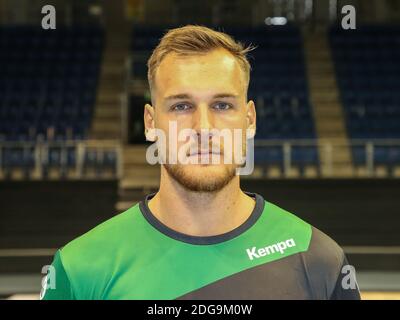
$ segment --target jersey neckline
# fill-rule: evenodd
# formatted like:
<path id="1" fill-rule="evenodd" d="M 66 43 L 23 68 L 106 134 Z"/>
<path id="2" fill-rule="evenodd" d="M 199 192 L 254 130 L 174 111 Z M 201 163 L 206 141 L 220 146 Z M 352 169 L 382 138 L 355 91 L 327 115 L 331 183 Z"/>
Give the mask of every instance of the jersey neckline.
<path id="1" fill-rule="evenodd" d="M 139 206 L 141 212 L 144 217 L 152 226 L 165 235 L 176 240 L 187 243 L 197 245 L 211 245 L 221 243 L 237 237 L 253 226 L 261 215 L 264 210 L 265 200 L 260 194 L 243 191 L 248 195 L 255 199 L 256 203 L 252 211 L 247 220 L 237 227 L 227 232 L 218 235 L 208 236 L 194 236 L 179 232 L 169 227 L 162 222 L 153 214 L 148 206 L 148 202 L 156 193 L 152 193 L 145 196 L 144 200 L 140 201 Z"/>

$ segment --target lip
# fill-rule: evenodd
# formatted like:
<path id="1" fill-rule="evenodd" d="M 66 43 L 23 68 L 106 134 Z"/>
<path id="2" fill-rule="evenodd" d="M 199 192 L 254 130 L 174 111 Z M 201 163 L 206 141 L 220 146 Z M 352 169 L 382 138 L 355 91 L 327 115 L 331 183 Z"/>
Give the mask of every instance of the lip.
<path id="1" fill-rule="evenodd" d="M 221 153 L 217 152 L 219 153 L 215 152 L 195 152 L 197 153 L 190 154 L 189 157 L 194 156 L 209 155 L 213 154 L 217 155 L 221 155 Z"/>

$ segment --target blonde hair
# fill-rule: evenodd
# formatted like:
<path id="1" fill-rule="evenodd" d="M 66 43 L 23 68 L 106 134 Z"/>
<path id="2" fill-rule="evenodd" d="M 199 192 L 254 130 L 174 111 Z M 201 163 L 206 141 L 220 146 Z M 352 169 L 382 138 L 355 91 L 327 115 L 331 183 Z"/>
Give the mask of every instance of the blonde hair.
<path id="1" fill-rule="evenodd" d="M 236 41 L 230 36 L 224 33 L 213 30 L 207 27 L 195 25 L 186 25 L 186 26 L 169 30 L 162 38 L 160 42 L 154 50 L 147 63 L 148 69 L 148 80 L 151 91 L 154 86 L 155 75 L 158 67 L 167 54 L 174 53 L 184 56 L 207 53 L 215 49 L 222 48 L 226 50 L 236 58 L 245 74 L 246 89 L 249 83 L 251 67 L 246 54 L 255 48 L 252 46 L 244 47 L 242 43 Z"/>

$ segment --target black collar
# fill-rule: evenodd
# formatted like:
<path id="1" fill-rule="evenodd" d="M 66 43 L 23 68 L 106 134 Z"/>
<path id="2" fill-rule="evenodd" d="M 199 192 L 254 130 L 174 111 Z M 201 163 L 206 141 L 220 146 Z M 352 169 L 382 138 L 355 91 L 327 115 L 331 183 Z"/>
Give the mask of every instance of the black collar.
<path id="1" fill-rule="evenodd" d="M 246 221 L 239 226 L 232 230 L 222 234 L 210 236 L 198 236 L 188 235 L 174 230 L 170 228 L 157 219 L 148 207 L 148 201 L 157 193 L 152 193 L 148 195 L 139 203 L 139 207 L 143 215 L 148 222 L 159 231 L 167 236 L 179 241 L 191 244 L 206 245 L 216 244 L 230 240 L 238 236 L 253 226 L 261 215 L 264 209 L 264 200 L 262 196 L 256 193 L 244 192 L 248 195 L 254 198 L 256 202 L 254 209 Z"/>

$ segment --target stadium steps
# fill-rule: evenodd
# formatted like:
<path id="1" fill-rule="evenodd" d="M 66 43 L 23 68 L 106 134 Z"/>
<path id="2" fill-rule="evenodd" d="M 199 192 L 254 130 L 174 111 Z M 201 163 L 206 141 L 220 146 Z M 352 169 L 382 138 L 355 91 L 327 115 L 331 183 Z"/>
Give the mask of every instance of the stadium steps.
<path id="1" fill-rule="evenodd" d="M 121 37 L 109 36 L 103 59 L 100 81 L 97 98 L 97 102 L 91 129 L 90 137 L 96 139 L 119 139 L 121 135 L 121 116 L 120 95 L 124 88 L 124 62 L 128 52 L 128 41 Z M 126 42 L 126 46 L 121 46 L 122 42 Z"/>
<path id="2" fill-rule="evenodd" d="M 104 49 L 102 65 L 97 97 L 97 101 L 94 116 L 90 133 L 90 138 L 97 139 L 121 139 L 121 95 L 125 88 L 125 63 L 126 59 L 129 55 L 129 30 L 130 26 L 125 17 L 123 4 L 114 6 L 111 4 L 105 4 L 106 10 L 105 28 L 107 32 L 106 37 L 106 45 Z"/>
<path id="3" fill-rule="evenodd" d="M 309 85 L 310 97 L 312 104 L 317 134 L 319 141 L 323 142 L 319 148 L 319 154 L 322 164 L 322 168 L 321 172 L 323 176 L 348 177 L 353 176 L 353 169 L 351 159 L 351 155 L 341 105 L 339 101 L 339 92 L 337 86 L 332 59 L 325 33 L 320 31 L 320 32 L 304 34 L 304 42 L 307 72 Z M 325 142 L 333 145 L 332 151 L 327 150 Z M 329 151 L 331 155 L 330 159 Z"/>

